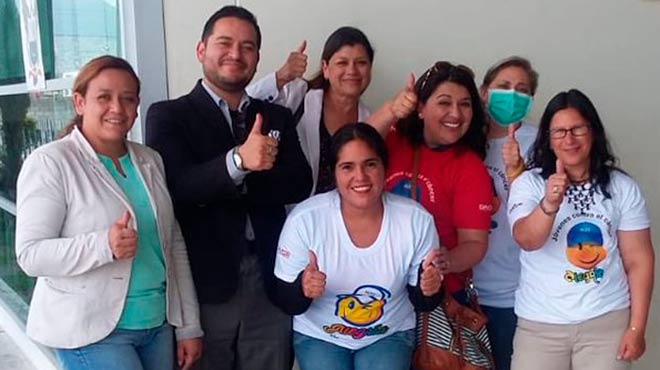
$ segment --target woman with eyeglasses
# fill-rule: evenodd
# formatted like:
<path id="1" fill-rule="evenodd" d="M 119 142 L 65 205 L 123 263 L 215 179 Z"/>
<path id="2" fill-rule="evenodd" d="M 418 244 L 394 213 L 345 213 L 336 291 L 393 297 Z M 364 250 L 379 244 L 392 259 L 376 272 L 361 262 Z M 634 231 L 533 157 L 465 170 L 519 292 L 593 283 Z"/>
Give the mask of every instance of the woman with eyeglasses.
<path id="1" fill-rule="evenodd" d="M 530 170 L 524 173 L 513 183 L 508 204 L 508 214 L 514 238 L 522 248 L 520 284 L 516 292 L 515 311 L 519 318 L 514 341 L 512 369 L 629 369 L 631 361 L 638 359 L 645 351 L 645 335 L 654 274 L 654 257 L 648 211 L 640 187 L 631 177 L 615 166 L 616 161 L 610 150 L 603 125 L 591 101 L 577 89 L 558 94 L 550 101 L 543 115 L 529 164 Z"/>
<path id="2" fill-rule="evenodd" d="M 512 56 L 499 61 L 489 68 L 484 77 L 480 90 L 486 113 L 489 129 L 485 163 L 492 179 L 495 193 L 494 208 L 489 236 L 489 246 L 486 256 L 474 269 L 474 283 L 478 290 L 481 307 L 489 319 L 487 327 L 493 350 L 493 356 L 497 370 L 510 370 L 513 340 L 517 320 L 514 310 L 514 297 L 520 274 L 520 264 L 519 260 L 520 248 L 513 239 L 507 219 L 506 204 L 511 182 L 525 170 L 525 162 L 537 133 L 537 127 L 524 120 L 531 107 L 538 83 L 538 74 L 527 59 L 517 56 Z"/>
<path id="3" fill-rule="evenodd" d="M 491 219 L 493 195 L 491 180 L 483 162 L 486 151 L 486 124 L 480 96 L 471 70 L 464 66 L 442 61 L 434 64 L 415 83 L 412 76 L 407 86 L 391 101 L 385 104 L 368 119 L 386 137 L 391 163 L 386 180 L 388 190 L 394 193 L 415 198 L 433 215 L 442 246 L 448 251 L 441 257 L 440 268 L 446 274 L 445 289 L 461 301 L 466 302 L 465 288 L 471 279 L 472 269 L 484 256 L 487 249 L 488 235 Z M 386 122 L 395 122 L 392 131 Z"/>

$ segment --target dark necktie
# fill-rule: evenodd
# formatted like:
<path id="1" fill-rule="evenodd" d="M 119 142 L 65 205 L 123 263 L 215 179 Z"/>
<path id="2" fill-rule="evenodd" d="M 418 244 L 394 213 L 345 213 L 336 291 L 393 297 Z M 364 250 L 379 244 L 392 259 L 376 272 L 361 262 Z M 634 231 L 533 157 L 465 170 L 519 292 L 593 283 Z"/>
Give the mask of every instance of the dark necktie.
<path id="1" fill-rule="evenodd" d="M 239 111 L 229 110 L 230 114 L 233 133 L 235 140 L 237 144 L 242 144 L 246 140 L 247 136 L 247 129 L 245 119 L 245 115 Z"/>

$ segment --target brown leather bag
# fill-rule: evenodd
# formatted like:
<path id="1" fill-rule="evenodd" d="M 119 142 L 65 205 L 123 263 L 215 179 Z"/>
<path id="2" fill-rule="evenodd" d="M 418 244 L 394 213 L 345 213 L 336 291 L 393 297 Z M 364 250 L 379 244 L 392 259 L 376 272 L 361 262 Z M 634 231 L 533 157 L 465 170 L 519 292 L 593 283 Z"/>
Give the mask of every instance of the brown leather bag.
<path id="1" fill-rule="evenodd" d="M 445 293 L 441 304 L 431 312 L 418 314 L 417 333 L 418 343 L 413 356 L 412 366 L 416 370 L 477 370 L 494 369 L 491 346 L 486 328 L 487 318 L 478 305 L 475 294 L 470 296 L 470 307 L 462 305 L 449 294 Z"/>
<path id="2" fill-rule="evenodd" d="M 476 290 L 470 280 L 466 285 L 470 307 L 461 304 L 445 291 L 441 304 L 430 313 L 419 313 L 417 319 L 417 346 L 413 355 L 412 364 L 414 370 L 477 370 L 494 369 L 494 365 L 491 346 L 486 327 L 488 320 L 478 304 Z M 417 147 L 414 152 L 411 185 L 411 199 L 418 201 L 417 185 L 420 157 L 420 151 Z"/>

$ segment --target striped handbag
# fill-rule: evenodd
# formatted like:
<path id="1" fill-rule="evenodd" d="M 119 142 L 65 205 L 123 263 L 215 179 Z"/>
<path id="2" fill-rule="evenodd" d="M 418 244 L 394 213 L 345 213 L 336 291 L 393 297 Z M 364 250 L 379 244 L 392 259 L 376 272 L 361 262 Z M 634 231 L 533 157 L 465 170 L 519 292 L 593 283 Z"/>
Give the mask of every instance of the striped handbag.
<path id="1" fill-rule="evenodd" d="M 418 314 L 417 323 L 417 345 L 413 357 L 413 370 L 477 370 L 494 369 L 491 346 L 486 328 L 487 318 L 478 305 L 475 295 L 468 294 L 470 303 L 470 307 L 461 304 L 453 298 L 451 294 L 445 293 L 441 304 L 431 312 Z"/>

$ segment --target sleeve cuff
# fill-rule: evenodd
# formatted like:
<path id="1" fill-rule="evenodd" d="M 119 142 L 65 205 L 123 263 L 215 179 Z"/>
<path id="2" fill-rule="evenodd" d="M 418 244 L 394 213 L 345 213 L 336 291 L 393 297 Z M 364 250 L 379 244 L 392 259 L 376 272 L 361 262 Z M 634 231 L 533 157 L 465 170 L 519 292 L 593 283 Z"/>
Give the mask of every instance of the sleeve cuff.
<path id="1" fill-rule="evenodd" d="M 238 168 L 235 164 L 232 157 L 233 151 L 234 149 L 231 150 L 226 153 L 226 167 L 231 178 L 236 185 L 242 184 L 245 178 L 251 171 L 245 171 Z"/>

